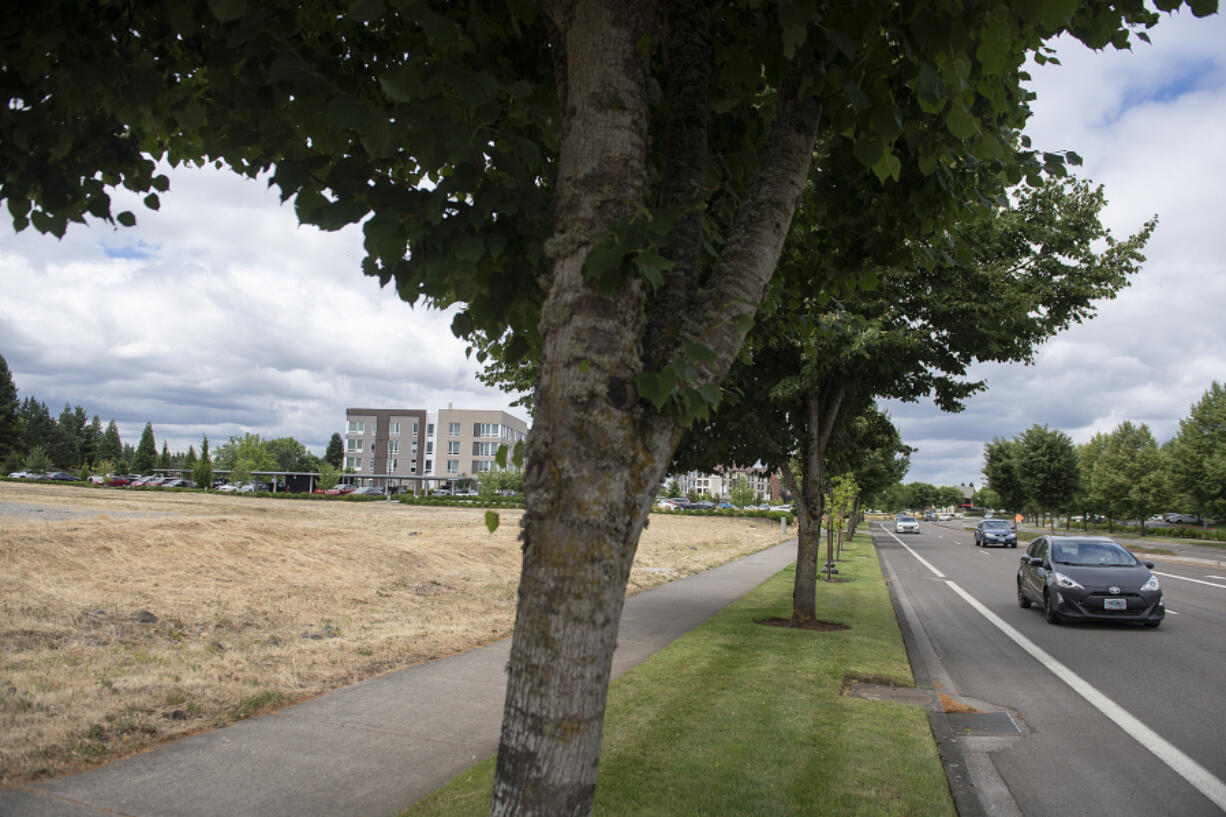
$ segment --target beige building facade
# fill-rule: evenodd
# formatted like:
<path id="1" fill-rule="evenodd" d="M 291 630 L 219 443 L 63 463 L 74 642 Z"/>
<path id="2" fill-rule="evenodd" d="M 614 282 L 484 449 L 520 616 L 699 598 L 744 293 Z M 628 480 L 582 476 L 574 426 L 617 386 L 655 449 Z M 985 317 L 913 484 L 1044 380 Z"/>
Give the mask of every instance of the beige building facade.
<path id="1" fill-rule="evenodd" d="M 441 410 L 350 408 L 346 410 L 343 468 L 362 483 L 379 485 L 428 482 L 430 488 L 448 484 L 455 479 L 476 477 L 481 473 L 497 469 L 495 458 L 499 447 L 506 444 L 511 450 L 528 435 L 527 422 L 503 411 L 457 409 L 450 407 Z"/>

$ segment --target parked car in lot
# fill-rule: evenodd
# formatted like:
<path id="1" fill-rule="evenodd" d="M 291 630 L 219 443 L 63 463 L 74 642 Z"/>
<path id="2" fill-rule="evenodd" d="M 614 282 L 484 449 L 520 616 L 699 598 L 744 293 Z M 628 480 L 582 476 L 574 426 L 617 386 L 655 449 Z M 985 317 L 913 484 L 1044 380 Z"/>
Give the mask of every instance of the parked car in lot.
<path id="1" fill-rule="evenodd" d="M 104 483 L 109 487 L 122 487 L 131 485 L 131 480 L 124 476 L 112 476 Z"/>
<path id="2" fill-rule="evenodd" d="M 1044 536 L 1035 539 L 1021 558 L 1017 578 L 1017 599 L 1020 607 L 1028 608 L 1033 604 L 1039 605 L 1049 623 L 1057 624 L 1064 620 L 1088 620 L 1143 623 L 1146 627 L 1158 627 L 1165 616 L 1164 599 L 1158 580 L 1152 573 L 1153 562 L 1143 562 L 1110 538 L 1094 536 Z"/>
<path id="3" fill-rule="evenodd" d="M 948 513 L 941 513 L 937 516 L 939 521 L 951 521 L 953 518 L 952 514 Z"/>
<path id="4" fill-rule="evenodd" d="M 175 478 L 163 483 L 158 487 L 173 488 L 196 488 L 197 484 L 192 480 L 184 478 Z"/>
<path id="5" fill-rule="evenodd" d="M 913 516 L 905 515 L 898 515 L 895 519 L 895 533 L 914 533 L 918 534 L 920 531 L 918 522 Z"/>
<path id="6" fill-rule="evenodd" d="M 1172 525 L 1202 525 L 1202 519 L 1194 515 L 1179 513 L 1168 513 L 1165 520 Z"/>
<path id="7" fill-rule="evenodd" d="M 924 512 L 923 517 L 923 521 L 936 521 L 936 516 L 934 512 L 928 511 L 929 512 Z"/>
<path id="8" fill-rule="evenodd" d="M 78 481 L 78 477 L 70 473 L 61 471 L 53 471 L 42 475 L 38 478 L 45 480 L 56 481 Z"/>
<path id="9" fill-rule="evenodd" d="M 981 520 L 976 526 L 974 533 L 975 546 L 985 547 L 992 545 L 999 545 L 1005 547 L 1017 547 L 1017 533 L 1006 520 L 997 518 Z"/>
<path id="10" fill-rule="evenodd" d="M 364 487 L 359 487 L 352 491 L 353 495 L 377 496 L 381 496 L 385 494 L 384 488 L 372 486 L 362 486 Z"/>
<path id="11" fill-rule="evenodd" d="M 8 473 L 8 477 L 12 479 L 27 479 L 36 476 L 24 470 Z"/>

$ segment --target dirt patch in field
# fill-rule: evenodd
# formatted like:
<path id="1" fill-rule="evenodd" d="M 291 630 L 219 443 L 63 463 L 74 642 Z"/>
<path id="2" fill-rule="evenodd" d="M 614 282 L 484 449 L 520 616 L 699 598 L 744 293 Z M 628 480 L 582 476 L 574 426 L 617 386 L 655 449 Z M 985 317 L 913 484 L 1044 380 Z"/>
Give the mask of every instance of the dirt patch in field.
<path id="1" fill-rule="evenodd" d="M 175 737 L 217 726 L 385 672 L 456 653 L 506 637 L 511 631 L 520 561 L 518 511 L 503 511 L 500 528 L 490 535 L 481 510 L 411 507 L 392 502 L 350 503 L 0 483 L 0 502 L 18 512 L 0 514 L 0 785 L 6 786 L 85 768 Z M 769 521 L 658 515 L 643 535 L 628 588 L 632 593 L 706 569 L 781 541 L 777 523 Z M 35 512 L 38 507 L 68 509 L 72 515 Z"/>

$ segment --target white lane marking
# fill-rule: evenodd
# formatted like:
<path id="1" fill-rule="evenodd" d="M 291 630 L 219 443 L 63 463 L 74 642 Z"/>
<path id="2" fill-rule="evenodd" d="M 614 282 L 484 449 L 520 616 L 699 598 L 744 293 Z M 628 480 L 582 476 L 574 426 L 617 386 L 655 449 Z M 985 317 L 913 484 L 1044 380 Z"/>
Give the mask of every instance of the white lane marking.
<path id="1" fill-rule="evenodd" d="M 1177 579 L 1223 589 L 1226 589 L 1226 585 L 1201 580 L 1157 571 L 1152 571 L 1157 575 L 1163 576 L 1168 578 Z M 1218 577 L 1209 577 L 1213 579 Z"/>
<path id="2" fill-rule="evenodd" d="M 946 580 L 945 584 L 961 597 L 975 610 L 1066 684 L 1219 807 L 1226 811 L 1226 784 L 1186 754 L 1173 745 L 1049 654 L 990 610 L 895 537 L 899 543 L 933 573 Z"/>
<path id="3" fill-rule="evenodd" d="M 1226 580 L 1226 577 L 1213 575 L 1207 575 L 1206 578 L 1213 579 L 1222 580 Z"/>

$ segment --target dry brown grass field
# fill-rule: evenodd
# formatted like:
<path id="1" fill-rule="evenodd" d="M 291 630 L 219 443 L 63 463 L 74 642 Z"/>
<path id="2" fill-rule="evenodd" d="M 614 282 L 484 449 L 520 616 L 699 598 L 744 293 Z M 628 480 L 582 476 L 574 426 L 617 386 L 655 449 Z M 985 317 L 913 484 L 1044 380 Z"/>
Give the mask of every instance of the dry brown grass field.
<path id="1" fill-rule="evenodd" d="M 215 727 L 384 672 L 463 651 L 510 635 L 520 558 L 517 511 L 503 511 L 499 530 L 488 533 L 481 510 L 413 507 L 391 502 L 306 501 L 0 482 L 0 787 L 75 771 L 193 732 Z M 630 580 L 630 593 L 708 568 L 781 541 L 778 524 L 761 520 L 656 515 L 643 537 Z"/>

